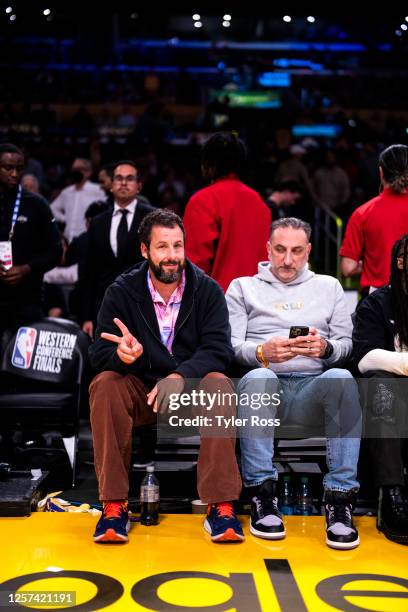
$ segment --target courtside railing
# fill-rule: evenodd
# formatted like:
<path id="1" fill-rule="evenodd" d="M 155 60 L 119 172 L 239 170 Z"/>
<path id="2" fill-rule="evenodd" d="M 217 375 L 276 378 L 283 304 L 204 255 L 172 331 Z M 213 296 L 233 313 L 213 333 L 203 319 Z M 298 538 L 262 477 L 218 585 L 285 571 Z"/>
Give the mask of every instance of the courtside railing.
<path id="1" fill-rule="evenodd" d="M 331 274 L 335 271 L 336 277 L 341 281 L 340 261 L 339 252 L 341 246 L 343 234 L 343 220 L 327 207 L 320 207 L 315 209 L 313 239 L 313 245 L 314 253 L 319 256 L 319 260 L 322 266 L 322 272 L 326 274 Z"/>

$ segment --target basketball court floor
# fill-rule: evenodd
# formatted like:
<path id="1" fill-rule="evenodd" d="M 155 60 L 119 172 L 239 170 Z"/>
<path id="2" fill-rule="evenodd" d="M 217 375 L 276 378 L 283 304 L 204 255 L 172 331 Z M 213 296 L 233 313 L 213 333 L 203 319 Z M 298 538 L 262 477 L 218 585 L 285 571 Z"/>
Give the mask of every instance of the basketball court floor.
<path id="1" fill-rule="evenodd" d="M 352 551 L 335 551 L 325 545 L 324 516 L 286 517 L 287 539 L 274 542 L 255 538 L 249 534 L 247 515 L 242 517 L 246 541 L 238 544 L 213 544 L 202 528 L 203 515 L 162 515 L 159 526 L 145 527 L 136 522 L 132 523 L 129 543 L 121 545 L 99 545 L 92 542 L 92 535 L 97 518 L 88 514 L 48 513 L 37 512 L 26 518 L 0 518 L 1 610 L 11 611 L 15 600 L 25 609 L 64 609 L 69 603 L 73 610 L 111 610 L 127 612 L 142 610 L 173 611 L 287 611 L 372 610 L 384 612 L 408 612 L 408 548 L 391 542 L 377 532 L 374 517 L 356 517 L 362 545 Z"/>

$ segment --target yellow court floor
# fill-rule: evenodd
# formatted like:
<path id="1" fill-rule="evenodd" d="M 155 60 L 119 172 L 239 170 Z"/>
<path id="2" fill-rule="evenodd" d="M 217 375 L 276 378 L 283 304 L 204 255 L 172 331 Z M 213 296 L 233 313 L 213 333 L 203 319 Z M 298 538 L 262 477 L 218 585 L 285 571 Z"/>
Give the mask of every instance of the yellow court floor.
<path id="1" fill-rule="evenodd" d="M 10 611 L 12 598 L 25 605 L 25 609 L 62 609 L 75 594 L 74 610 L 118 610 L 126 612 L 145 610 L 204 612 L 233 610 L 249 612 L 281 610 L 285 611 L 370 610 L 389 612 L 408 612 L 408 548 L 388 541 L 375 529 L 375 519 L 366 517 L 356 519 L 361 541 L 360 547 L 351 551 L 334 551 L 325 546 L 324 517 L 286 517 L 287 536 L 285 540 L 273 542 L 249 536 L 248 517 L 242 517 L 247 541 L 239 544 L 213 544 L 202 528 L 203 515 L 163 515 L 159 526 L 145 527 L 133 522 L 128 545 L 99 545 L 92 543 L 92 534 L 97 519 L 87 514 L 53 513 L 34 513 L 30 518 L 0 518 L 1 610 Z M 47 605 L 57 597 L 60 603 Z"/>

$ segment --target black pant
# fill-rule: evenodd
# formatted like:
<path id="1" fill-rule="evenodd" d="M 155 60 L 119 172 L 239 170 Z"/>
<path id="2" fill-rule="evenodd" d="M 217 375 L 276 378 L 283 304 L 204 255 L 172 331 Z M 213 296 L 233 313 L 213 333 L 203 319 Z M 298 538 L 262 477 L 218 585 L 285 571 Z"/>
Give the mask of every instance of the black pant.
<path id="1" fill-rule="evenodd" d="M 10 336 L 11 337 L 16 332 L 19 327 L 28 325 L 43 318 L 44 316 L 44 310 L 41 302 L 35 302 L 23 305 L 15 304 L 6 305 L 0 304 L 0 358 Z"/>
<path id="2" fill-rule="evenodd" d="M 364 435 L 370 455 L 374 483 L 377 487 L 385 485 L 404 485 L 404 464 L 407 465 L 408 405 L 408 377 L 398 376 L 385 371 L 370 371 L 365 374 L 360 386 L 364 410 Z"/>

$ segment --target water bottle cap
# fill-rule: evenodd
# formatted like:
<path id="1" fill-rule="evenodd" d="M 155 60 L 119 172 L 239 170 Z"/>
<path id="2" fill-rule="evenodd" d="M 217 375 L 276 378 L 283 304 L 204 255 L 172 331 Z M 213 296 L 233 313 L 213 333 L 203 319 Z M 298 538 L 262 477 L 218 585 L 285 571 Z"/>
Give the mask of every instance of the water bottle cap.
<path id="1" fill-rule="evenodd" d="M 289 481 L 291 477 L 289 476 L 291 475 L 284 475 L 283 478 L 284 481 Z"/>
<path id="2" fill-rule="evenodd" d="M 301 476 L 301 483 L 308 483 L 309 481 L 308 477 L 307 476 L 303 476 L 302 478 Z"/>
<path id="3" fill-rule="evenodd" d="M 146 471 L 150 473 L 153 473 L 155 468 L 154 467 L 152 464 L 151 466 L 147 466 Z"/>

